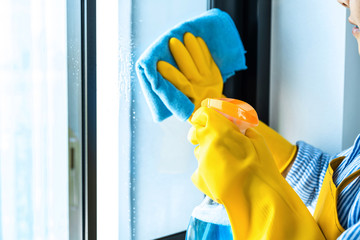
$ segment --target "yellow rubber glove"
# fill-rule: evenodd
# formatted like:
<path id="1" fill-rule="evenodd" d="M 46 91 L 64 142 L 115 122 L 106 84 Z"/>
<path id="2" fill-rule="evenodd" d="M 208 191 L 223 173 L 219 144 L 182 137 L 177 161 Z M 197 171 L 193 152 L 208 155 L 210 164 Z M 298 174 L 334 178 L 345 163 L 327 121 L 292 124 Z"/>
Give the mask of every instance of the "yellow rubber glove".
<path id="1" fill-rule="evenodd" d="M 158 61 L 157 68 L 160 74 L 188 97 L 195 104 L 195 111 L 201 105 L 202 99 L 224 97 L 222 94 L 223 86 L 223 80 L 220 72 L 212 57 L 210 52 L 206 44 L 202 38 L 196 37 L 190 33 L 185 33 L 184 38 L 185 47 L 177 38 L 171 38 L 169 42 L 169 48 L 180 70 L 168 63 L 163 61 Z M 281 174 L 286 169 L 295 157 L 297 149 L 295 145 L 290 144 L 288 141 L 275 131 L 260 121 L 260 125 L 256 128 L 264 137 L 272 153 L 277 166 Z"/>
<path id="2" fill-rule="evenodd" d="M 195 104 L 195 110 L 199 108 L 202 100 L 210 97 L 213 98 L 219 98 L 222 96 L 223 86 L 223 80 L 219 69 L 214 61 L 206 44 L 202 38 L 196 37 L 189 32 L 184 34 L 184 44 L 179 40 L 175 38 L 171 38 L 169 42 L 169 47 L 172 54 L 179 69 L 164 61 L 159 61 L 157 64 L 157 69 L 159 73 L 179 90 L 187 96 Z"/>
<path id="3" fill-rule="evenodd" d="M 212 109 L 201 107 L 195 113 L 191 121 L 193 126 L 189 133 L 189 139 L 194 144 L 198 144 L 195 150 L 195 155 L 198 161 L 198 168 L 192 177 L 193 183 L 202 191 L 214 200 L 224 205 L 229 216 L 235 240 L 246 239 L 273 239 L 280 240 L 297 239 L 301 240 L 324 239 L 320 229 L 304 204 L 284 178 L 280 174 L 275 164 L 271 153 L 262 136 L 255 129 L 248 129 L 245 136 L 239 132 L 236 126 L 226 118 Z"/>
<path id="4" fill-rule="evenodd" d="M 278 133 L 274 130 L 262 122 L 260 122 L 258 126 L 254 128 L 264 137 L 264 138 L 273 156 L 275 162 L 280 173 L 284 172 L 292 162 L 294 160 L 297 153 L 297 147 L 288 141 Z"/>

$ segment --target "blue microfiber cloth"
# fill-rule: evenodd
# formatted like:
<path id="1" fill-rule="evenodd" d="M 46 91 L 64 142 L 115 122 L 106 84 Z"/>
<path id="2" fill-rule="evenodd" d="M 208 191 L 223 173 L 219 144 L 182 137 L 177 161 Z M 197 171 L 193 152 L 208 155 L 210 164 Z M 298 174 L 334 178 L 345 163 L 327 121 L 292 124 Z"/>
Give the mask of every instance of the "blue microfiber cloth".
<path id="1" fill-rule="evenodd" d="M 136 63 L 136 70 L 142 89 L 155 121 L 159 122 L 169 117 L 174 114 L 179 119 L 185 121 L 190 117 L 194 110 L 194 105 L 183 93 L 178 90 L 169 82 L 161 76 L 157 69 L 157 61 L 162 60 L 168 62 L 174 66 L 177 66 L 172 56 L 168 46 L 169 39 L 174 37 L 183 42 L 183 36 L 186 32 L 190 32 L 196 36 L 202 37 L 206 43 L 211 53 L 214 60 L 221 72 L 224 82 L 237 71 L 247 69 L 245 62 L 245 50 L 235 25 L 231 18 L 227 13 L 217 9 L 212 9 L 199 16 L 179 24 L 158 38 L 140 57 Z"/>

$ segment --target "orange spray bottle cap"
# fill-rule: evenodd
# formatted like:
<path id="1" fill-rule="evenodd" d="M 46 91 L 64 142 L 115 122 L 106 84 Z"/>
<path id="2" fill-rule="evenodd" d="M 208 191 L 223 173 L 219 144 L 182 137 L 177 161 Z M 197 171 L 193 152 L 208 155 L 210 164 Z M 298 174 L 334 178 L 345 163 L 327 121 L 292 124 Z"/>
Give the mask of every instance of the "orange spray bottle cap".
<path id="1" fill-rule="evenodd" d="M 241 133 L 245 134 L 247 128 L 258 126 L 259 123 L 258 116 L 254 108 L 249 104 L 243 101 L 235 99 L 227 98 L 220 98 L 218 99 L 208 98 L 202 101 L 201 106 L 206 107 L 212 108 L 214 109 L 226 117 L 236 125 L 237 125 Z"/>

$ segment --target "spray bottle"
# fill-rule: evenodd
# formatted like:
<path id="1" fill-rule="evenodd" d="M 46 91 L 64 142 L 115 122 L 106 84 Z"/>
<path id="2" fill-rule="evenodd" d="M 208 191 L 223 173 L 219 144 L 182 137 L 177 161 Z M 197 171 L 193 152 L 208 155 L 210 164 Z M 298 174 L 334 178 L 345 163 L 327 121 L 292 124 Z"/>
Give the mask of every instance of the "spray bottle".
<path id="1" fill-rule="evenodd" d="M 233 239 L 230 222 L 224 206 L 215 202 L 210 198 L 206 196 L 200 205 L 196 207 L 193 211 L 186 235 L 186 240 L 229 240 Z M 257 114 L 253 107 L 247 103 L 236 99 L 225 98 L 215 99 L 208 98 L 202 101 L 201 106 L 215 109 L 215 110 L 223 115 L 231 121 L 238 127 L 240 132 L 244 134 L 248 128 L 257 126 L 259 122 Z"/>

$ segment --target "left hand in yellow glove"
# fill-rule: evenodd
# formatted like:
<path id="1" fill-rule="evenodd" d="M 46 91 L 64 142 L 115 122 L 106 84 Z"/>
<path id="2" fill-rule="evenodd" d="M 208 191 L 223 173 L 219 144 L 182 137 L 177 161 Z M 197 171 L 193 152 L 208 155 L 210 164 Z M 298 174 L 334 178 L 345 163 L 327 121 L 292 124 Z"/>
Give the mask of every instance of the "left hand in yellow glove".
<path id="1" fill-rule="evenodd" d="M 175 38 L 171 38 L 169 42 L 169 47 L 172 54 L 179 69 L 164 61 L 159 61 L 157 64 L 157 69 L 161 75 L 175 86 L 179 90 L 187 96 L 195 104 L 195 110 L 199 108 L 201 104 L 201 101 L 207 98 L 218 98 L 222 96 L 223 84 L 223 80 L 219 69 L 214 61 L 206 44 L 202 38 L 196 37 L 187 31 L 184 36 L 184 44 L 179 40 Z"/>
<path id="2" fill-rule="evenodd" d="M 201 107 L 195 113 L 191 121 L 193 126 L 189 133 L 189 140 L 194 144 L 198 145 L 195 150 L 195 155 L 198 160 L 198 168 L 192 177 L 193 183 L 202 191 L 214 200 L 224 205 L 228 213 L 232 228 L 234 239 L 274 239 L 278 240 L 293 239 L 324 239 L 320 229 L 302 201 L 290 186 L 280 174 L 273 159 L 272 155 L 263 138 L 255 129 L 247 129 L 246 136 L 240 133 L 235 125 L 219 113 L 212 109 Z"/>

